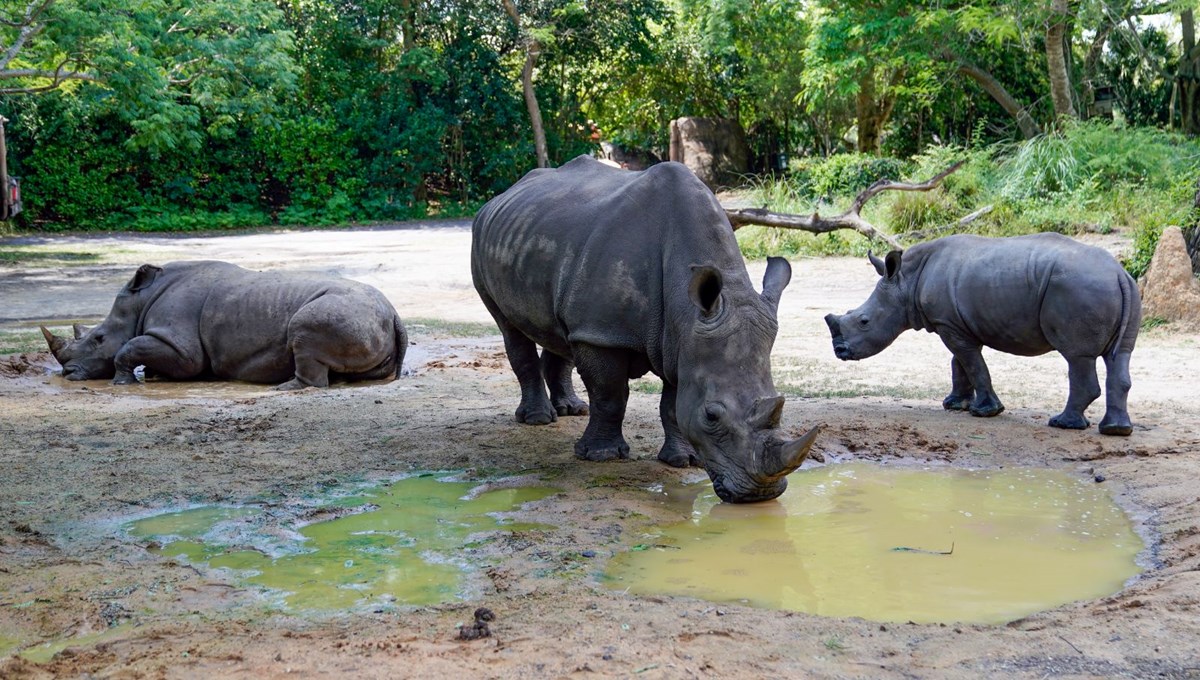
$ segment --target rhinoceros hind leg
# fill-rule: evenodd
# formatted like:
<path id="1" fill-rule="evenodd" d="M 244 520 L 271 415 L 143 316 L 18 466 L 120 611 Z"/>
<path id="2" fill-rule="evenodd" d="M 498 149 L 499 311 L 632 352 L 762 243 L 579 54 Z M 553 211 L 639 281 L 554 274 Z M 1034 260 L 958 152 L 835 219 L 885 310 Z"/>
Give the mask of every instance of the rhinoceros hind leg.
<path id="1" fill-rule="evenodd" d="M 555 354 L 543 349 L 541 356 L 542 374 L 549 389 L 551 402 L 558 416 L 589 415 L 589 405 L 578 397 L 572 383 L 572 375 L 574 368 L 574 363 Z"/>
<path id="2" fill-rule="evenodd" d="M 1068 399 L 1062 413 L 1051 418 L 1049 422 L 1050 426 L 1066 429 L 1085 429 L 1091 426 L 1084 413 L 1089 405 L 1099 397 L 1101 392 L 1095 368 L 1095 357 L 1067 357 L 1070 387 Z"/>
<path id="3" fill-rule="evenodd" d="M 581 343 L 572 344 L 572 350 L 578 370 L 589 395 L 591 407 L 588 423 L 582 436 L 575 444 L 575 456 L 587 460 L 600 461 L 629 457 L 629 447 L 622 434 L 622 424 L 629 395 L 628 380 L 630 359 L 626 351 L 601 348 Z"/>
<path id="4" fill-rule="evenodd" d="M 659 460 L 673 467 L 703 466 L 694 448 L 686 439 L 678 426 L 675 409 L 677 394 L 677 386 L 664 382 L 662 396 L 660 400 L 660 414 L 665 435 L 664 443 L 658 454 Z"/>
<path id="5" fill-rule="evenodd" d="M 1127 398 L 1131 383 L 1129 372 L 1130 352 L 1121 352 L 1111 357 L 1104 356 L 1106 368 L 1106 412 L 1099 426 L 1100 433 L 1105 435 L 1128 436 L 1132 433 L 1132 425 L 1127 409 Z"/>
<path id="6" fill-rule="evenodd" d="M 521 401 L 515 413 L 515 418 L 517 422 L 529 425 L 545 425 L 557 420 L 557 414 L 547 395 L 536 344 L 512 325 L 485 293 L 481 290 L 479 295 L 496 322 L 502 334 L 508 359 L 521 387 Z"/>
<path id="7" fill-rule="evenodd" d="M 943 401 L 943 409 L 965 411 L 970 409 L 975 394 L 970 380 L 961 362 L 956 358 L 952 358 L 951 362 L 952 376 L 952 391 Z"/>

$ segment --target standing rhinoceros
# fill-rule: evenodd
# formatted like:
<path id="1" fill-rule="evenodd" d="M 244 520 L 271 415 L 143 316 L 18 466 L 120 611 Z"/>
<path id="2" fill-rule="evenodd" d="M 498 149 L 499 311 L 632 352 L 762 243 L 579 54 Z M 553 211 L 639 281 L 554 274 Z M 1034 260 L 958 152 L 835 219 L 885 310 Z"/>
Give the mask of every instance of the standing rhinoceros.
<path id="1" fill-rule="evenodd" d="M 983 345 L 1012 355 L 1035 356 L 1057 349 L 1068 361 L 1070 392 L 1064 411 L 1048 421 L 1051 426 L 1073 429 L 1089 427 L 1084 411 L 1101 394 L 1095 366 L 1097 357 L 1103 357 L 1106 367 L 1107 411 L 1098 428 L 1105 435 L 1130 435 L 1132 428 L 1126 406 L 1130 386 L 1129 361 L 1140 328 L 1141 302 L 1135 282 L 1107 252 L 1052 232 L 1021 237 L 987 238 L 969 235 L 950 236 L 889 253 L 884 260 L 869 256 L 881 278 L 867 302 L 842 316 L 826 315 L 837 358 L 854 361 L 878 354 L 906 329 L 923 329 L 937 334 L 952 353 L 952 390 L 942 403 L 946 409 L 970 411 L 975 416 L 994 416 L 1005 410 L 993 389 L 981 351 Z"/>
<path id="2" fill-rule="evenodd" d="M 330 276 L 281 272 L 255 272 L 221 261 L 193 261 L 141 266 L 119 293 L 105 321 L 90 330 L 77 326 L 73 342 L 42 329 L 52 352 L 63 367 L 63 376 L 71 380 L 114 378 L 115 385 L 135 383 L 134 368 L 144 365 L 146 375 L 178 380 L 206 377 L 278 384 L 279 390 L 328 385 L 331 378 L 349 381 L 379 379 L 398 374 L 407 345 L 407 336 L 395 309 L 379 290 L 365 284 Z"/>
<path id="3" fill-rule="evenodd" d="M 642 172 L 622 171 L 583 155 L 555 170 L 535 170 L 483 207 L 473 224 L 472 273 L 475 287 L 500 328 L 522 394 L 515 418 L 527 424 L 547 424 L 560 415 L 588 415 L 589 409 L 572 391 L 571 370 L 577 366 L 590 398 L 590 420 L 574 451 L 578 457 L 595 461 L 627 456 L 629 448 L 621 432 L 631 379 L 652 372 L 664 380 L 659 414 L 666 434 L 659 459 L 675 467 L 702 463 L 722 501 L 747 502 L 776 498 L 786 488 L 785 476 L 802 464 L 817 432 L 789 442 L 777 432 L 785 399 L 774 390 L 769 357 L 777 330 L 777 303 L 792 274 L 786 259 L 770 258 L 761 295 L 753 289 L 728 220 L 712 193 L 683 165 L 665 162 Z"/>

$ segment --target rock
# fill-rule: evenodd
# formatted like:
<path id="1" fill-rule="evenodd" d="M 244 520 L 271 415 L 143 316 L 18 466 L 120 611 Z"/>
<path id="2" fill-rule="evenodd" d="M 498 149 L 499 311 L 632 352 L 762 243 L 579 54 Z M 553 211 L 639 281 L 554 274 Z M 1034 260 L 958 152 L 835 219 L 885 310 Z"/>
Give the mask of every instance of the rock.
<path id="1" fill-rule="evenodd" d="M 1166 227 L 1161 235 L 1149 268 L 1140 283 L 1143 307 L 1143 319 L 1160 318 L 1187 329 L 1200 329 L 1200 281 L 1193 274 L 1190 259 L 1180 227 Z"/>
<path id="2" fill-rule="evenodd" d="M 737 121 L 728 119 L 683 117 L 670 122 L 670 138 L 669 159 L 685 164 L 711 189 L 715 190 L 728 182 L 736 181 L 737 177 L 748 172 L 750 155 L 744 131 Z"/>

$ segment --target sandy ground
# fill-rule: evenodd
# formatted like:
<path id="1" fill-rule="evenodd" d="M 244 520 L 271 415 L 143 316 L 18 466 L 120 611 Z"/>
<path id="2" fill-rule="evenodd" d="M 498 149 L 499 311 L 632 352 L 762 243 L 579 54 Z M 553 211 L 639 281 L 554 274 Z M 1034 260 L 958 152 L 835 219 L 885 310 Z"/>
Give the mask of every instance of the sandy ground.
<path id="1" fill-rule="evenodd" d="M 794 432 L 824 423 L 817 448 L 825 461 L 1050 467 L 1105 480 L 1149 542 L 1143 575 L 1111 597 L 1068 605 L 1000 626 L 891 624 L 830 618 L 674 597 L 637 597 L 604 588 L 598 577 L 609 557 L 633 546 L 647 526 L 679 519 L 681 508 L 654 501 L 645 490 L 651 483 L 696 477 L 654 460 L 661 440 L 656 394 L 634 391 L 626 420 L 632 460 L 583 464 L 570 454 L 585 421 L 570 417 L 538 429 L 513 423 L 518 391 L 496 334 L 470 283 L 466 223 L 439 223 L 396 229 L 179 238 L 77 238 L 0 240 L 0 252 L 15 243 L 100 256 L 69 263 L 42 260 L 0 266 L 0 331 L 26 333 L 40 322 L 97 321 L 138 263 L 200 258 L 225 259 L 250 267 L 331 271 L 381 287 L 410 325 L 413 342 L 404 378 L 385 383 L 278 394 L 250 385 L 142 385 L 119 389 L 102 382 L 68 383 L 47 371 L 57 365 L 44 353 L 0 358 L 0 642 L 66 640 L 65 649 L 41 664 L 15 655 L 0 659 L 0 677 L 641 677 L 1200 677 L 1200 423 L 1198 338 L 1163 327 L 1143 332 L 1133 359 L 1133 436 L 1122 439 L 1046 427 L 1066 397 L 1066 365 L 1056 354 L 1030 359 L 988 353 L 994 381 L 1008 411 L 991 420 L 944 412 L 939 405 L 949 383 L 949 355 L 932 334 L 908 333 L 881 356 L 858 364 L 835 360 L 821 316 L 865 300 L 876 276 L 866 262 L 848 259 L 793 260 L 795 275 L 783 298 L 774 360 L 779 388 L 790 395 L 783 424 Z M 440 606 L 323 616 L 271 613 L 258 593 L 225 580 L 221 574 L 161 560 L 118 530 L 127 519 L 198 503 L 258 503 L 286 523 L 311 509 L 311 499 L 329 489 L 429 469 L 465 470 L 467 479 L 527 474 L 563 490 L 520 515 L 555 528 L 507 535 L 472 551 L 472 599 Z M 482 604 L 496 611 L 492 638 L 457 642 L 457 628 Z M 760 280 L 764 263 L 751 262 L 752 277 Z M 1099 402 L 1088 413 L 1094 423 L 1103 413 Z"/>

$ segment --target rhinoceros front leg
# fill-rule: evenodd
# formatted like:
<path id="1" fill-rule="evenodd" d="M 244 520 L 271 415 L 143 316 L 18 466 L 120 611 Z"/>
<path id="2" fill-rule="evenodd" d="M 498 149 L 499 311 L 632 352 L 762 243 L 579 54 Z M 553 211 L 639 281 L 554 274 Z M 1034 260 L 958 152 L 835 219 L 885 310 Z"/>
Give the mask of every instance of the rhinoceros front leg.
<path id="1" fill-rule="evenodd" d="M 702 466 L 695 450 L 683 435 L 677 423 L 676 412 L 677 386 L 664 381 L 662 394 L 660 402 L 660 415 L 665 435 L 665 441 L 658 455 L 659 460 L 674 467 Z"/>
<path id="2" fill-rule="evenodd" d="M 133 384 L 137 382 L 134 371 L 138 366 L 144 366 L 147 375 L 156 375 L 178 380 L 191 378 L 201 373 L 204 369 L 200 351 L 196 349 L 178 348 L 154 336 L 142 335 L 134 338 L 125 343 L 117 353 L 114 359 L 115 373 L 113 384 Z"/>
<path id="3" fill-rule="evenodd" d="M 541 356 L 541 363 L 542 373 L 550 393 L 550 401 L 558 416 L 579 415 L 588 415 L 589 410 L 588 404 L 579 398 L 574 390 L 572 379 L 572 373 L 574 369 L 574 363 L 550 351 L 543 349 Z"/>
<path id="4" fill-rule="evenodd" d="M 1069 395 L 1064 411 L 1048 420 L 1050 426 L 1067 429 L 1087 429 L 1090 424 L 1084 414 L 1087 407 L 1100 396 L 1101 392 L 1095 366 L 1096 357 L 1066 357 L 1068 362 L 1069 382 Z"/>
<path id="5" fill-rule="evenodd" d="M 974 389 L 962 363 L 957 357 L 952 357 L 951 363 L 952 375 L 952 391 L 943 401 L 943 407 L 947 410 L 969 410 L 974 396 Z"/>
<path id="6" fill-rule="evenodd" d="M 575 456 L 586 460 L 601 461 L 628 457 L 629 447 L 622 433 L 622 423 L 629 395 L 628 383 L 630 358 L 627 351 L 603 348 L 581 343 L 572 344 L 572 352 L 581 377 L 588 392 L 590 403 L 590 417 L 582 437 L 575 443 Z"/>
<path id="7" fill-rule="evenodd" d="M 1105 435 L 1128 436 L 1132 433 L 1132 424 L 1127 409 L 1127 398 L 1131 385 L 1129 370 L 1130 352 L 1126 351 L 1111 355 L 1105 355 L 1106 375 L 1105 393 L 1106 397 L 1106 412 L 1099 426 L 1099 431 Z"/>
<path id="8" fill-rule="evenodd" d="M 950 335 L 945 335 L 941 337 L 947 347 L 953 353 L 955 362 L 959 364 L 975 392 L 968 410 L 973 416 L 982 417 L 996 416 L 1004 411 L 1004 407 L 993 390 L 989 372 L 981 352 L 981 345 L 974 341 Z"/>

